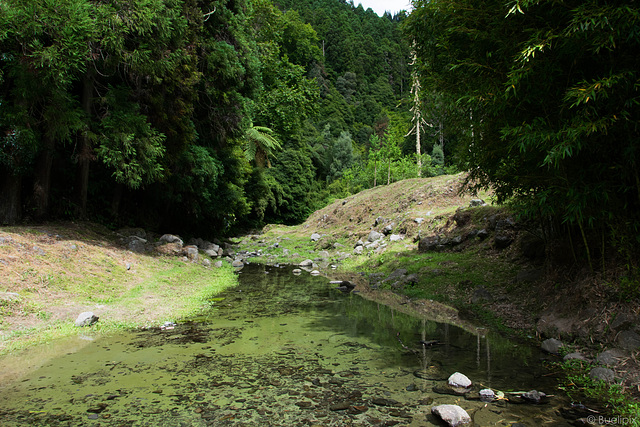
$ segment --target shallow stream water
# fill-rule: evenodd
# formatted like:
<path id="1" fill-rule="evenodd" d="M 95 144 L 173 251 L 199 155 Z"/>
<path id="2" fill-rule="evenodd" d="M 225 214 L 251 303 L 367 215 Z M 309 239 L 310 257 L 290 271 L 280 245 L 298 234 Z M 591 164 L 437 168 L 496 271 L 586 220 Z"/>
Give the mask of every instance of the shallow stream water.
<path id="1" fill-rule="evenodd" d="M 473 398 L 482 387 L 506 392 L 537 390 L 555 395 L 555 383 L 546 376 L 538 349 L 519 345 L 481 328 L 471 330 L 409 316 L 353 294 L 343 294 L 325 278 L 293 274 L 291 269 L 248 264 L 240 271 L 240 285 L 210 300 L 211 307 L 201 316 L 167 330 L 151 329 L 98 338 L 76 338 L 31 352 L 41 352 L 36 361 L 14 356 L 0 360 L 4 375 L 0 377 L 0 426 L 44 425 L 49 426 L 214 426 L 235 425 L 258 426 L 382 426 L 399 425 L 422 426 L 442 425 L 430 414 L 430 407 L 439 404 L 458 404 L 471 414 L 476 425 L 569 425 L 555 413 L 565 400 L 559 395 L 540 405 L 517 403 L 515 398 L 486 403 Z M 433 392 L 433 388 L 446 390 L 446 379 L 455 372 L 462 372 L 474 382 L 474 390 L 466 397 Z"/>

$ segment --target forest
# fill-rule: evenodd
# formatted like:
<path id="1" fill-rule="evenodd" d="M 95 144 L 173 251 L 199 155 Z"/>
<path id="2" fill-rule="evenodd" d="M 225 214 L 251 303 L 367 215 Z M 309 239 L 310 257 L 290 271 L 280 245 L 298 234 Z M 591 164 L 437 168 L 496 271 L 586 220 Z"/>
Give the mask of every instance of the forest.
<path id="1" fill-rule="evenodd" d="M 413 11 L 381 16 L 343 0 L 2 0 L 0 10 L 0 224 L 57 219 L 90 219 L 113 227 L 126 225 L 203 235 L 236 233 L 270 223 L 296 224 L 329 202 L 367 188 L 403 179 L 468 170 L 468 190 L 489 188 L 522 217 L 535 221 L 544 237 L 565 236 L 593 269 L 606 264 L 606 257 L 622 253 L 633 271 L 640 234 L 640 194 L 638 112 L 640 85 L 640 7 L 633 1 L 561 0 L 413 0 Z"/>

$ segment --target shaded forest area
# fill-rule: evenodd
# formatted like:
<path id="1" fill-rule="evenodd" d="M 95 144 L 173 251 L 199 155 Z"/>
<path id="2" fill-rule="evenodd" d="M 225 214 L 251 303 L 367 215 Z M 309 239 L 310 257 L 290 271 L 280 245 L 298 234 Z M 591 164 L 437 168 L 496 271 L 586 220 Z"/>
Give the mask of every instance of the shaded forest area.
<path id="1" fill-rule="evenodd" d="M 110 226 L 141 225 L 146 228 L 206 236 L 259 227 L 265 223 L 298 223 L 326 203 L 370 187 L 402 179 L 467 170 L 470 190 L 491 188 L 500 203 L 508 203 L 546 242 L 561 241 L 546 247 L 590 267 L 591 271 L 606 270 L 610 259 L 624 260 L 624 281 L 637 289 L 637 256 L 640 239 L 640 117 L 640 8 L 632 1 L 562 0 L 414 0 L 412 12 L 381 16 L 342 0 L 144 0 L 70 0 L 50 1 L 3 0 L 0 10 L 0 224 L 65 218 L 87 218 Z"/>
<path id="2" fill-rule="evenodd" d="M 383 182 L 416 176 L 415 157 L 405 156 L 415 152 L 414 136 L 405 137 L 411 125 L 409 47 L 399 28 L 406 14 L 378 16 L 371 10 L 336 0 L 271 2 L 267 0 L 200 1 L 196 0 L 99 1 L 93 0 L 42 1 L 10 0 L 0 3 L 0 223 L 9 224 L 24 221 L 85 218 L 112 226 L 132 225 L 202 235 L 231 232 L 268 223 L 297 223 L 334 198 Z"/>

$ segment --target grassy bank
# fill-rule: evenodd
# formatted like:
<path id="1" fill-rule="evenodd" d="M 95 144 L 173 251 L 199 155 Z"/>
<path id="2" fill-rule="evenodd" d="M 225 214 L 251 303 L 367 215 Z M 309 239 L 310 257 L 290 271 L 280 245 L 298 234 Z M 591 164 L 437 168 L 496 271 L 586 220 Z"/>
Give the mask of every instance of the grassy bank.
<path id="1" fill-rule="evenodd" d="M 80 312 L 93 311 L 101 320 L 90 329 L 96 333 L 108 333 L 124 328 L 157 326 L 167 321 L 176 321 L 197 313 L 204 307 L 211 296 L 237 283 L 231 267 L 225 264 L 222 268 L 206 267 L 197 262 L 185 262 L 180 257 L 133 253 L 118 243 L 118 235 L 93 224 L 76 224 L 71 223 L 41 226 L 0 228 L 0 347 L 0 355 L 58 338 L 86 332 L 86 328 L 75 328 L 74 321 Z"/>

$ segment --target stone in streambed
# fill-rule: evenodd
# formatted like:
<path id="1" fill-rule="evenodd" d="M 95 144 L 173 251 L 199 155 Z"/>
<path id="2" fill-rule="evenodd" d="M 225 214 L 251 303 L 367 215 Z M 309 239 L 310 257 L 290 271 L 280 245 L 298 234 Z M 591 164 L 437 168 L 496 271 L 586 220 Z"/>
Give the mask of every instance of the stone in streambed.
<path id="1" fill-rule="evenodd" d="M 471 423 L 471 419 L 467 412 L 459 406 L 455 405 L 439 405 L 431 408 L 431 412 L 439 418 L 450 426 L 455 427 L 469 424 Z"/>
<path id="2" fill-rule="evenodd" d="M 453 387 L 467 388 L 471 386 L 472 384 L 471 380 L 463 374 L 459 373 L 460 372 L 456 372 L 450 376 L 448 380 L 448 384 Z"/>

